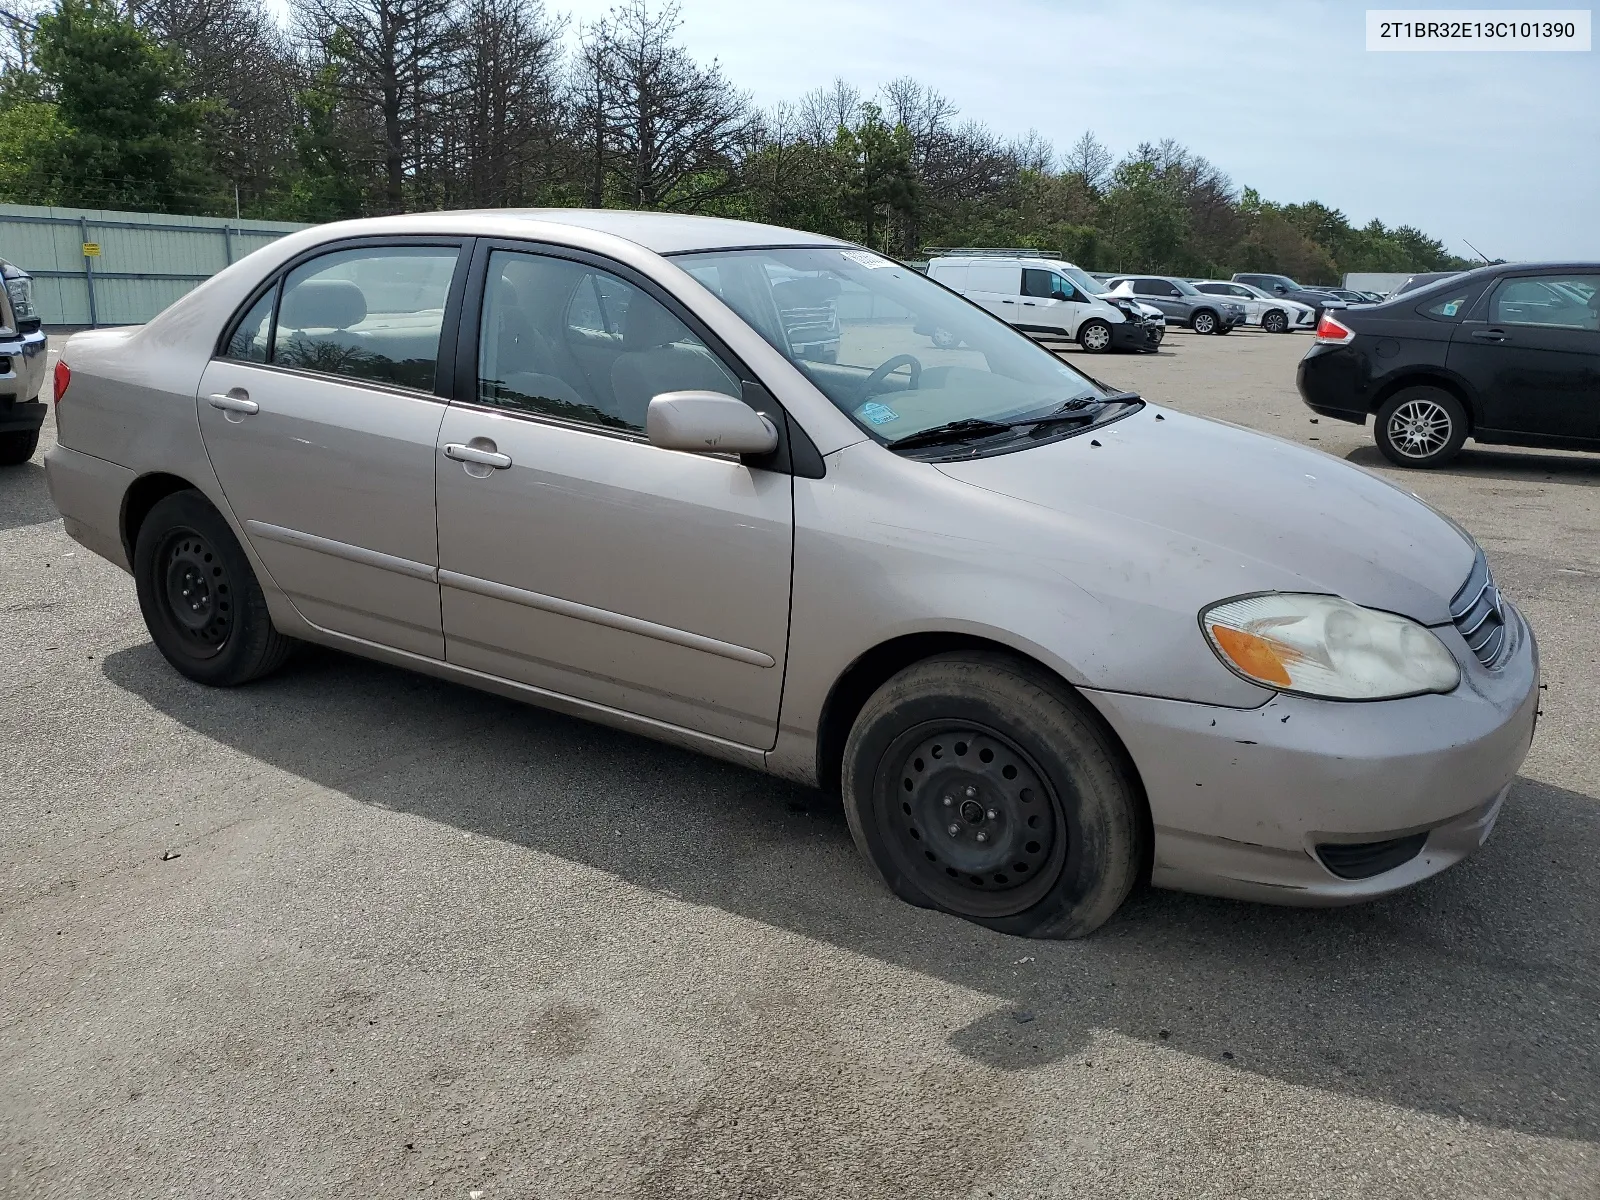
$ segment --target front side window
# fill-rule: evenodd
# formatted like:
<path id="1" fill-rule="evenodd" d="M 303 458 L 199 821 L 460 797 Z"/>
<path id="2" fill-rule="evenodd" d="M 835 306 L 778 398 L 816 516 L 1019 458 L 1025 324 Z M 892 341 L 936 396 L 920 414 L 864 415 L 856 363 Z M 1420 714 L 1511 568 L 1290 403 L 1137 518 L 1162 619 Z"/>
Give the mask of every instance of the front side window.
<path id="1" fill-rule="evenodd" d="M 1049 299 L 1073 299 L 1073 291 L 1071 285 L 1059 275 L 1052 271 L 1026 267 L 1023 271 L 1023 295 Z"/>
<path id="2" fill-rule="evenodd" d="M 737 378 L 698 337 L 656 299 L 615 274 L 575 261 L 530 253 L 495 251 L 489 260 L 480 330 L 478 393 L 479 403 L 606 428 L 642 433 L 650 399 L 666 391 L 709 390 L 733 396 L 742 394 Z"/>
<path id="3" fill-rule="evenodd" d="M 1539 326 L 1600 331 L 1600 274 L 1572 274 L 1507 279 L 1500 284 L 1491 301 L 1489 319 L 1491 324 Z"/>
<path id="4" fill-rule="evenodd" d="M 272 312 L 278 289 L 274 286 L 266 291 L 251 307 L 235 327 L 224 350 L 224 357 L 244 362 L 265 363 L 269 357 Z"/>
<path id="5" fill-rule="evenodd" d="M 365 247 L 326 254 L 294 268 L 285 279 L 270 361 L 277 365 L 401 386 L 429 392 L 434 391 L 443 315 L 459 252 L 455 247 Z"/>
<path id="6" fill-rule="evenodd" d="M 675 256 L 674 261 L 714 292 L 868 434 L 889 443 L 960 420 L 1002 421 L 1057 410 L 1070 400 L 1095 400 L 1103 395 L 1096 385 L 1024 335 L 896 261 L 852 248 L 807 247 L 778 249 L 711 251 Z M 814 334 L 797 335 L 794 319 L 786 315 L 782 289 L 796 278 L 810 280 L 808 302 L 829 312 L 810 321 L 834 330 L 835 348 L 826 360 L 806 352 Z"/>

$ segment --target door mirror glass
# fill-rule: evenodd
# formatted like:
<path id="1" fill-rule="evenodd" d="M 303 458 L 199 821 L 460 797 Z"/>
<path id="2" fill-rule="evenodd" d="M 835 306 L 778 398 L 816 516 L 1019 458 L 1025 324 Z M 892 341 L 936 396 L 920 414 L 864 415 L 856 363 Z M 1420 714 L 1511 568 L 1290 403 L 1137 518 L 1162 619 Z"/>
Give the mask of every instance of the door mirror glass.
<path id="1" fill-rule="evenodd" d="M 1276 294 L 1283 295 L 1287 293 L 1288 289 L 1283 284 L 1279 283 L 1273 285 L 1273 290 Z"/>
<path id="2" fill-rule="evenodd" d="M 760 455 L 772 452 L 778 445 L 777 431 L 772 422 L 740 400 L 716 392 L 695 390 L 663 393 L 651 398 L 646 415 L 646 433 L 651 444 L 662 448 L 701 453 L 729 453 L 743 455 Z"/>

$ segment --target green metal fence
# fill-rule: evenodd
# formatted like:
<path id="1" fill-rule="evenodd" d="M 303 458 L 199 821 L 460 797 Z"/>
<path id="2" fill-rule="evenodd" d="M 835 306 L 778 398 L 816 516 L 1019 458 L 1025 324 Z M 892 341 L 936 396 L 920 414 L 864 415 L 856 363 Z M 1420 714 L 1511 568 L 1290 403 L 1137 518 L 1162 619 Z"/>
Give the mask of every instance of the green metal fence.
<path id="1" fill-rule="evenodd" d="M 36 302 L 45 325 L 98 326 L 142 323 L 222 268 L 281 236 L 306 226 L 293 223 L 0 204 L 0 257 L 33 275 Z"/>

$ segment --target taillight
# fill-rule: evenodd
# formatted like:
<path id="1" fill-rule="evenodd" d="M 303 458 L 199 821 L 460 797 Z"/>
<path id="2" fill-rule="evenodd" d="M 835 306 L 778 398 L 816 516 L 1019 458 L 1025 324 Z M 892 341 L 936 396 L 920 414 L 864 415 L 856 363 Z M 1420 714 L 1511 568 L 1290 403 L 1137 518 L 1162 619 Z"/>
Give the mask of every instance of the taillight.
<path id="1" fill-rule="evenodd" d="M 54 368 L 53 381 L 54 400 L 58 405 L 70 383 L 71 375 L 70 369 L 64 361 L 58 360 Z"/>
<path id="2" fill-rule="evenodd" d="M 1349 328 L 1325 311 L 1319 320 L 1315 333 L 1315 340 L 1322 343 L 1343 344 L 1348 343 L 1356 336 L 1354 331 Z"/>

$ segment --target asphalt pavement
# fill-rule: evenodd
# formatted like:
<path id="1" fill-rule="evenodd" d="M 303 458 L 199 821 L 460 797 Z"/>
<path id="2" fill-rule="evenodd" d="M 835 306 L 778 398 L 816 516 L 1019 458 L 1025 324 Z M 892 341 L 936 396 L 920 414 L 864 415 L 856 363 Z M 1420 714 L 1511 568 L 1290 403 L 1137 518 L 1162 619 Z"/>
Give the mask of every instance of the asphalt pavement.
<path id="1" fill-rule="evenodd" d="M 207 690 L 176 675 L 149 644 L 127 576 L 69 541 L 47 496 L 41 460 L 0 472 L 0 1196 L 7 1197 L 842 1197 L 1600 1197 L 1600 666 L 1600 457 L 1476 448 L 1436 473 L 1390 472 L 1361 428 L 1309 417 L 1292 385 L 1308 336 L 1178 334 L 1154 357 L 1066 357 L 1160 403 L 1268 431 L 1395 477 L 1472 530 L 1539 635 L 1548 690 L 1536 743 L 1490 843 L 1470 861 L 1402 895 L 1346 910 L 1296 911 L 1147 890 L 1096 936 L 1072 944 L 1019 941 L 898 903 L 858 860 L 838 805 L 812 791 L 498 698 L 322 650 L 304 650 L 280 674 L 238 691 Z"/>

